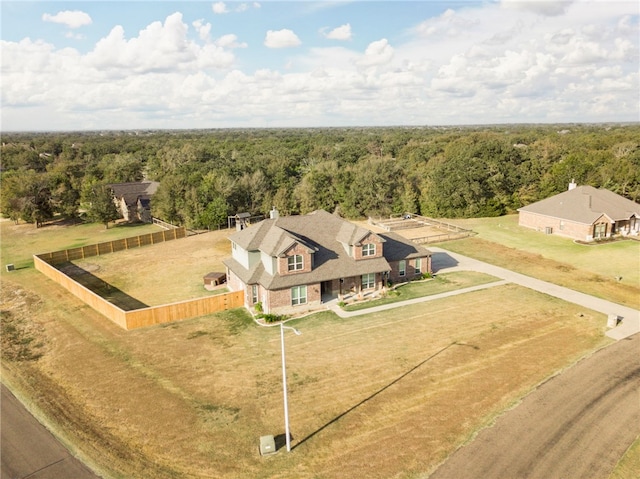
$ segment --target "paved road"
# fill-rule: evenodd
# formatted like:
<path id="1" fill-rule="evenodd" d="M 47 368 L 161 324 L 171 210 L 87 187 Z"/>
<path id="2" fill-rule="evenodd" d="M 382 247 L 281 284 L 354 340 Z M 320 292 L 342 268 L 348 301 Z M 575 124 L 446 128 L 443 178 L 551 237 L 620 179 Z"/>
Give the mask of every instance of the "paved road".
<path id="1" fill-rule="evenodd" d="M 481 431 L 473 441 L 456 452 L 431 475 L 430 479 L 541 479 L 558 478 L 569 479 L 608 478 L 619 459 L 640 433 L 640 335 L 636 335 L 617 342 L 601 350 L 545 383 L 524 399 L 522 403 L 499 418 L 493 427 Z"/>
<path id="2" fill-rule="evenodd" d="M 66 450 L 49 431 L 40 424 L 22 405 L 8 389 L 2 383 L 0 396 L 1 406 L 0 448 L 1 479 L 16 479 L 20 478 L 39 479 L 97 479 L 98 477 Z"/>

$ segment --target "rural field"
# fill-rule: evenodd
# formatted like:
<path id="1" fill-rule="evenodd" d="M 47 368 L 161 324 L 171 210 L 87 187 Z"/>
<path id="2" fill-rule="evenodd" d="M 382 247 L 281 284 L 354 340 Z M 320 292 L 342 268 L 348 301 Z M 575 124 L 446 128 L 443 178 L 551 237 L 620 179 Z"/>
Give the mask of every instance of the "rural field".
<path id="1" fill-rule="evenodd" d="M 611 341 L 603 335 L 607 321 L 603 315 L 511 284 L 385 312 L 341 319 L 329 311 L 315 314 L 288 323 L 303 331 L 301 336 L 287 335 L 286 344 L 292 452 L 262 458 L 258 452 L 259 436 L 273 433 L 282 445 L 283 423 L 279 327 L 259 327 L 245 310 L 234 310 L 201 318 L 127 332 L 114 325 L 33 269 L 31 254 L 150 232 L 153 227 L 49 226 L 43 228 L 2 222 L 2 379 L 80 458 L 109 478 L 261 478 L 423 478 L 459 446 L 547 378 Z M 94 259 L 84 265 L 143 302 L 209 294 L 202 286 L 202 275 L 221 269 L 221 259 L 229 254 L 228 231 L 219 231 Z M 499 259 L 514 269 L 517 264 L 531 272 L 560 271 L 562 277 L 588 291 L 595 273 L 567 256 L 555 259 L 534 251 L 520 254 L 513 246 L 486 241 L 481 237 L 441 245 L 459 250 L 479 248 L 509 248 L 510 254 Z M 599 283 L 624 299 L 638 286 L 604 278 Z M 10 261 L 19 269 L 9 274 L 3 271 Z M 607 262 L 609 252 L 592 261 Z"/>

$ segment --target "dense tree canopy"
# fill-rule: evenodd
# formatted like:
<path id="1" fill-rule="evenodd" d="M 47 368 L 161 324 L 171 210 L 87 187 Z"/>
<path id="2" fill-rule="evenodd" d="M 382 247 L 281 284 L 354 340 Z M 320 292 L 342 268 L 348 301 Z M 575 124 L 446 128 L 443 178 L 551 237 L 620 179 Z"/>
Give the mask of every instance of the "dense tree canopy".
<path id="1" fill-rule="evenodd" d="M 274 205 L 284 214 L 305 213 L 320 208 L 352 218 L 400 214 L 408 211 L 436 217 L 494 216 L 514 212 L 517 208 L 565 190 L 570 181 L 609 189 L 635 201 L 640 200 L 640 125 L 611 125 L 510 125 L 488 127 L 275 129 L 69 133 L 6 133 L 2 140 L 2 196 L 0 206 L 3 216 L 38 224 L 54 216 L 75 217 L 84 212 L 91 219 L 102 221 L 95 205 L 103 191 L 95 185 L 146 179 L 160 181 L 160 187 L 152 202 L 155 217 L 196 228 L 213 228 L 226 224 L 226 216 L 244 211 L 265 215 Z M 102 218 L 114 212 L 104 210 Z"/>

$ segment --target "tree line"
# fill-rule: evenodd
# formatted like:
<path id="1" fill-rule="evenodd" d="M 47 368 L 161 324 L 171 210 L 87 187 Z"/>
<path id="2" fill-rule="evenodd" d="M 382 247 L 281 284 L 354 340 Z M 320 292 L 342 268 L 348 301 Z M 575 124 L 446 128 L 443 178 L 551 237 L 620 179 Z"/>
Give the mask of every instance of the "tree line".
<path id="1" fill-rule="evenodd" d="M 226 223 L 226 217 L 243 211 L 262 215 L 274 206 L 283 214 L 303 214 L 320 208 L 350 218 L 397 215 L 407 212 L 442 218 L 496 216 L 511 213 L 520 207 L 565 190 L 570 181 L 609 189 L 634 201 L 640 200 L 640 124 L 570 125 L 506 125 L 482 127 L 263 129 L 61 133 L 6 133 L 2 135 L 1 168 L 2 193 L 0 205 L 2 216 L 38 224 L 55 217 L 74 218 L 83 216 L 92 221 L 104 221 L 116 214 L 109 204 L 108 184 L 146 180 L 160 181 L 160 186 L 152 201 L 153 214 L 166 221 L 194 228 L 215 228 Z"/>

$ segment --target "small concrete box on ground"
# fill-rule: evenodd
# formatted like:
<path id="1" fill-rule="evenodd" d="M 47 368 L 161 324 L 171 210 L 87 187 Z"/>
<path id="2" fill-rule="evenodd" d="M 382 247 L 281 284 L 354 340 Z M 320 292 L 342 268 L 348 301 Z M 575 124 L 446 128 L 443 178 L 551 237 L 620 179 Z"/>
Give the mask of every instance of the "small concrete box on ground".
<path id="1" fill-rule="evenodd" d="M 275 439 L 273 435 L 260 436 L 260 454 L 264 456 L 264 455 L 268 455 L 276 453 Z"/>
<path id="2" fill-rule="evenodd" d="M 619 316 L 615 314 L 609 314 L 608 317 L 607 326 L 608 328 L 612 328 L 616 327 L 622 318 Z"/>

